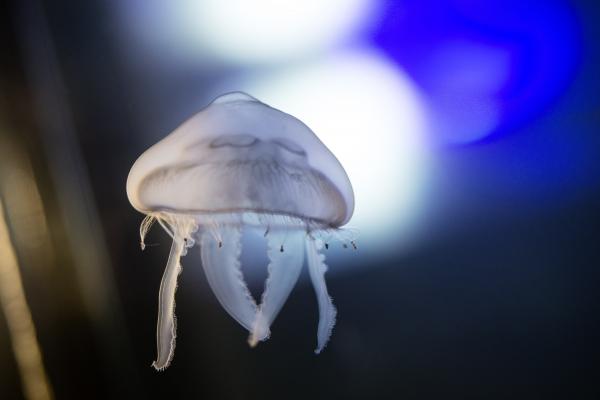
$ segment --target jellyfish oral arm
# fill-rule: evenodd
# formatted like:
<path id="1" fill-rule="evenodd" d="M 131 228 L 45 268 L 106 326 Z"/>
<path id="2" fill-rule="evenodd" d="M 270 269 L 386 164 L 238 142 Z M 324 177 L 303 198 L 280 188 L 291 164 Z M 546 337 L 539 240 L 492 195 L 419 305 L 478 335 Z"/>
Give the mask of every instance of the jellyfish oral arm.
<path id="1" fill-rule="evenodd" d="M 327 266 L 325 263 L 325 256 L 319 252 L 323 246 L 321 239 L 315 239 L 309 236 L 306 241 L 307 260 L 309 275 L 316 293 L 319 309 L 318 339 L 315 353 L 318 354 L 324 349 L 328 341 L 335 323 L 337 311 L 327 291 L 324 275 L 327 270 Z"/>
<path id="2" fill-rule="evenodd" d="M 167 264 L 161 282 L 159 294 L 159 308 L 157 328 L 157 358 L 152 365 L 156 370 L 162 370 L 168 367 L 173 357 L 175 347 L 176 333 L 175 304 L 175 294 L 177 286 L 177 278 L 181 270 L 180 258 L 184 250 L 185 243 L 183 237 L 175 236 L 171 248 Z"/>
<path id="3" fill-rule="evenodd" d="M 249 291 L 242 274 L 240 258 L 242 247 L 241 242 L 243 223 L 213 223 L 204 224 L 205 228 L 199 232 L 202 265 L 209 284 L 219 302 L 234 319 L 250 332 L 248 342 L 252 347 L 270 337 L 270 327 L 285 303 L 298 279 L 306 256 L 309 275 L 316 293 L 319 311 L 316 355 L 320 353 L 327 344 L 335 322 L 337 312 L 328 293 L 324 277 L 327 267 L 322 251 L 324 243 L 318 230 L 310 231 L 287 225 L 282 225 L 266 230 L 269 257 L 268 276 L 259 307 Z M 157 332 L 157 358 L 152 365 L 156 370 L 162 370 L 169 366 L 174 354 L 176 335 L 175 298 L 178 276 L 182 269 L 180 260 L 195 243 L 191 236 L 196 230 L 200 221 L 196 218 L 180 217 L 167 214 L 156 215 L 152 217 L 161 224 L 173 239 L 168 261 L 160 284 Z M 141 244 L 154 219 L 145 218 L 140 230 Z"/>
<path id="4" fill-rule="evenodd" d="M 220 238 L 216 241 L 210 231 L 203 232 L 201 242 L 201 255 L 202 265 L 209 284 L 216 297 L 225 310 L 248 331 L 252 331 L 252 328 L 257 310 L 257 306 L 248 289 L 243 277 L 239 259 L 241 252 L 241 227 L 228 226 L 219 229 Z"/>
<path id="5" fill-rule="evenodd" d="M 260 306 L 258 310 L 248 342 L 253 347 L 260 341 L 268 339 L 270 335 L 270 326 L 283 306 L 298 279 L 304 260 L 304 248 L 303 244 L 306 233 L 302 231 L 293 231 L 287 232 L 280 230 L 273 230 L 267 234 L 269 263 L 268 268 L 268 275 Z"/>

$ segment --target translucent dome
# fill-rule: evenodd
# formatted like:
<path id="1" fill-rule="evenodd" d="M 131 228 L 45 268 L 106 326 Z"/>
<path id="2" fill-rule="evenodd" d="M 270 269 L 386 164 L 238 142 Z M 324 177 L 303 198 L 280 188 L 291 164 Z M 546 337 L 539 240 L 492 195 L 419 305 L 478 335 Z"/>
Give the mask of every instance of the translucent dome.
<path id="1" fill-rule="evenodd" d="M 162 210 L 184 214 L 213 213 L 252 212 L 287 215 L 310 220 L 334 227 L 343 225 L 350 219 L 354 206 L 354 197 L 348 177 L 338 160 L 306 125 L 294 117 L 273 108 L 240 91 L 221 96 L 166 137 L 142 154 L 132 168 L 127 181 L 127 194 L 132 205 L 141 212 Z"/>

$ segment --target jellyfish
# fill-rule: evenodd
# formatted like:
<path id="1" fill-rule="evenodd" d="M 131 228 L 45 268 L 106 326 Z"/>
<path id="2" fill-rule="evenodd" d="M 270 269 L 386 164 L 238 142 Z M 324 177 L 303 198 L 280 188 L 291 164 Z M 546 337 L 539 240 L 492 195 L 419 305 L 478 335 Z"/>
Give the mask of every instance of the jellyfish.
<path id="1" fill-rule="evenodd" d="M 349 243 L 356 248 L 352 231 L 342 228 L 351 218 L 354 207 L 354 196 L 349 178 L 338 160 L 308 127 L 297 118 L 269 106 L 242 92 L 223 94 L 140 156 L 130 170 L 126 187 L 128 199 L 134 208 L 146 215 L 140 226 L 141 248 L 145 247 L 144 237 L 155 221 L 172 237 L 172 244 L 160 286 L 157 329 L 157 357 L 152 366 L 158 370 L 168 367 L 173 357 L 176 337 L 175 296 L 178 276 L 182 270 L 181 259 L 194 244 L 199 243 L 202 267 L 212 291 L 224 309 L 249 332 L 248 342 L 252 347 L 269 338 L 271 325 L 287 299 L 300 274 L 305 258 L 310 278 L 316 293 L 319 311 L 316 354 L 321 353 L 328 340 L 336 320 L 336 309 L 328 293 L 324 275 L 327 269 L 324 252 L 331 241 L 340 240 L 347 249 Z M 260 229 L 266 239 L 269 262 L 267 268 L 268 274 L 259 304 L 255 301 L 244 280 L 240 261 L 242 233 L 243 229 Z"/>

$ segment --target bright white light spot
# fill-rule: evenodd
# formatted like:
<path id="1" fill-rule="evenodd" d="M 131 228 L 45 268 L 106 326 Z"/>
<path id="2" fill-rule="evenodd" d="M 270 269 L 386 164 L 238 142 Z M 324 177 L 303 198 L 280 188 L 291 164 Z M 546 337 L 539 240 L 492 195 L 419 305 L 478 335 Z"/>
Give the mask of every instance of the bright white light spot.
<path id="1" fill-rule="evenodd" d="M 348 53 L 317 63 L 291 69 L 263 78 L 249 78 L 238 87 L 270 105 L 296 116 L 308 125 L 333 152 L 347 171 L 354 188 L 356 200 L 355 214 L 349 226 L 360 229 L 360 242 L 369 241 L 369 247 L 394 243 L 395 246 L 406 242 L 410 235 L 406 234 L 418 215 L 427 171 L 427 153 L 424 110 L 419 95 L 407 77 L 384 57 L 371 51 Z"/>
<path id="2" fill-rule="evenodd" d="M 369 24 L 374 14 L 373 0 L 205 0 L 176 0 L 165 2 L 153 0 L 121 2 L 126 9 L 127 25 L 135 30 L 152 45 L 168 46 L 171 54 L 173 50 L 181 55 L 201 58 L 208 56 L 235 63 L 245 63 L 278 62 L 301 58 L 340 43 Z"/>

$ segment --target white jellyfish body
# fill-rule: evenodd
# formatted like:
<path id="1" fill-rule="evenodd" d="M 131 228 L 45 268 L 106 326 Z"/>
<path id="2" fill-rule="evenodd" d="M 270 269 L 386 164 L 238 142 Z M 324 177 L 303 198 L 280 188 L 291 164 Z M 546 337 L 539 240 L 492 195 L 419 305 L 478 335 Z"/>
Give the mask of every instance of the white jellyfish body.
<path id="1" fill-rule="evenodd" d="M 269 337 L 271 325 L 287 298 L 298 278 L 306 255 L 309 274 L 317 295 L 319 307 L 318 345 L 315 352 L 319 353 L 325 346 L 335 322 L 336 311 L 328 294 L 324 279 L 326 269 L 325 258 L 321 251 L 327 238 L 339 236 L 339 227 L 348 222 L 354 210 L 354 197 L 350 182 L 341 164 L 309 128 L 297 119 L 265 104 L 244 93 L 236 92 L 221 96 L 139 157 L 131 169 L 127 182 L 127 195 L 132 205 L 146 216 L 140 228 L 142 250 L 146 233 L 155 220 L 174 238 L 160 288 L 157 339 L 158 354 L 153 366 L 159 370 L 167 367 L 172 359 L 175 345 L 176 326 L 174 314 L 177 277 L 181 269 L 180 259 L 197 241 L 200 245 L 202 265 L 211 288 L 221 304 L 231 316 L 250 332 L 249 343 L 253 346 Z M 260 303 L 256 303 L 243 280 L 240 262 L 242 228 L 248 226 L 263 228 L 268 245 L 268 277 Z"/>

